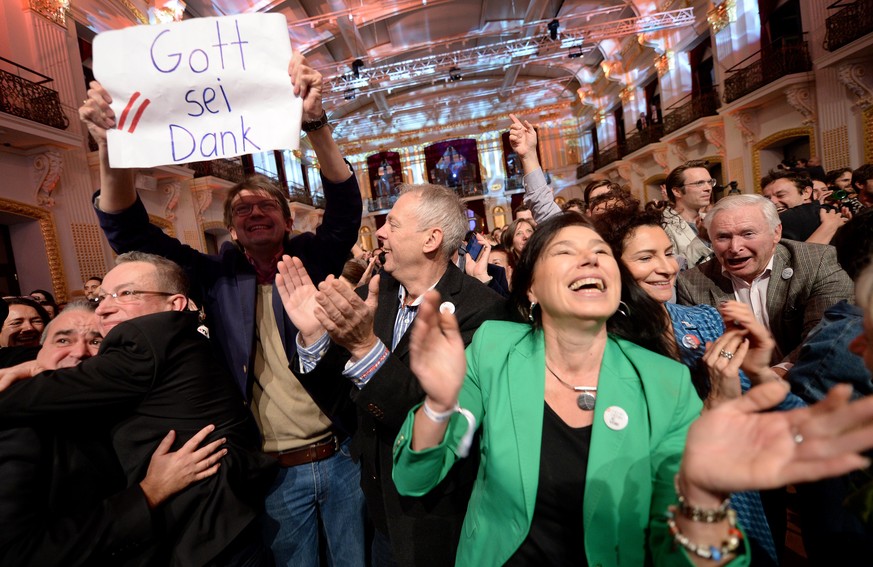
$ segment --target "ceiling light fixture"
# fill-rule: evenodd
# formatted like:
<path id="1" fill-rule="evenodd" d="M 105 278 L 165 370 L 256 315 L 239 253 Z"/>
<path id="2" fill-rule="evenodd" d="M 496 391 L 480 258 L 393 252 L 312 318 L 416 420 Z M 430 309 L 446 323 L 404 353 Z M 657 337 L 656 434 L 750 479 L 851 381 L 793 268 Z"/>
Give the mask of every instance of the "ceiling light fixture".
<path id="1" fill-rule="evenodd" d="M 360 69 L 365 67 L 364 62 L 360 59 L 355 59 L 352 64 L 352 70 L 355 78 L 360 78 Z"/>
<path id="2" fill-rule="evenodd" d="M 557 40 L 558 36 L 559 25 L 559 20 L 555 19 L 548 24 L 548 28 L 551 40 Z"/>

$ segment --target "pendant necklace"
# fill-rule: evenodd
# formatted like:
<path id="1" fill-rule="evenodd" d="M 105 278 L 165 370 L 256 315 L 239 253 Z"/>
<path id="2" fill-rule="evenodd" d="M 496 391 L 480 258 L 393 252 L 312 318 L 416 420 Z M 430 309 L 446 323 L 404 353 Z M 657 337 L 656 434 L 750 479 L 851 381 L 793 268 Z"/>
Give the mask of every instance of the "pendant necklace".
<path id="1" fill-rule="evenodd" d="M 591 386 L 574 386 L 564 381 L 546 364 L 546 367 L 551 374 L 563 385 L 572 390 L 579 393 L 577 400 L 577 404 L 580 409 L 584 411 L 592 411 L 595 406 L 597 387 Z"/>

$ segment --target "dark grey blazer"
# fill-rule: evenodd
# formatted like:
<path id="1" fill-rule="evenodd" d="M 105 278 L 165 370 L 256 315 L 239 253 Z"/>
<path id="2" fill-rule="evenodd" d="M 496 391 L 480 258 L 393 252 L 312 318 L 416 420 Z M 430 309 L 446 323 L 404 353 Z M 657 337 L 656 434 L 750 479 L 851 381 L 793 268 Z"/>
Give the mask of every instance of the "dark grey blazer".
<path id="1" fill-rule="evenodd" d="M 825 310 L 841 300 L 854 301 L 854 284 L 838 263 L 835 250 L 832 246 L 782 240 L 776 247 L 773 266 L 767 292 L 767 310 L 771 331 L 776 341 L 781 360 L 792 362 L 796 359 L 800 345 L 808 333 L 821 319 Z M 684 305 L 709 304 L 717 307 L 721 301 L 735 298 L 731 280 L 723 274 L 721 265 L 716 258 L 680 274 L 677 289 L 677 302 Z"/>

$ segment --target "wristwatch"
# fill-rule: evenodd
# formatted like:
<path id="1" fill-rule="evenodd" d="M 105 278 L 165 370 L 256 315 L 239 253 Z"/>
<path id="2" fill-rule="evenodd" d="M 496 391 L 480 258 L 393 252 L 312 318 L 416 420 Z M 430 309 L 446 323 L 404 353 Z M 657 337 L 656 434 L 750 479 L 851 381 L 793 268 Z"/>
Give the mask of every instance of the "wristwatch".
<path id="1" fill-rule="evenodd" d="M 303 121 L 301 127 L 302 130 L 307 133 L 313 132 L 320 129 L 328 124 L 328 118 L 325 111 L 323 110 L 321 117 L 316 120 L 310 121 Z"/>

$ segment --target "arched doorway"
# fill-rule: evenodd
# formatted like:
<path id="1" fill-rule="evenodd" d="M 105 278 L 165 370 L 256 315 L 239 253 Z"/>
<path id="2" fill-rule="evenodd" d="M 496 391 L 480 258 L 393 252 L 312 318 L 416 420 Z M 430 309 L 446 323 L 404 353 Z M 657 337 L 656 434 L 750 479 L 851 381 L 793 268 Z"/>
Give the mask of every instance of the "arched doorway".
<path id="1" fill-rule="evenodd" d="M 68 300 L 67 285 L 53 215 L 44 209 L 7 199 L 0 199 L 0 225 L 5 226 L 4 234 L 8 234 L 8 244 L 6 248 L 10 253 L 9 257 L 3 258 L 1 263 L 5 262 L 2 277 L 17 278 L 16 286 L 7 281 L 5 285 L 0 280 L 0 287 L 9 287 L 9 293 L 20 293 L 20 286 L 31 288 L 40 286 L 42 282 L 49 280 L 55 297 L 58 302 L 63 302 Z M 40 241 L 44 242 L 44 248 L 33 244 Z M 19 264 L 15 264 L 15 257 L 19 258 Z"/>
<path id="2" fill-rule="evenodd" d="M 816 149 L 814 137 L 814 129 L 810 127 L 801 127 L 781 131 L 765 138 L 753 146 L 752 156 L 753 160 L 753 184 L 756 193 L 761 193 L 760 182 L 762 174 L 777 167 L 783 160 L 800 157 L 811 158 L 816 157 Z"/>

